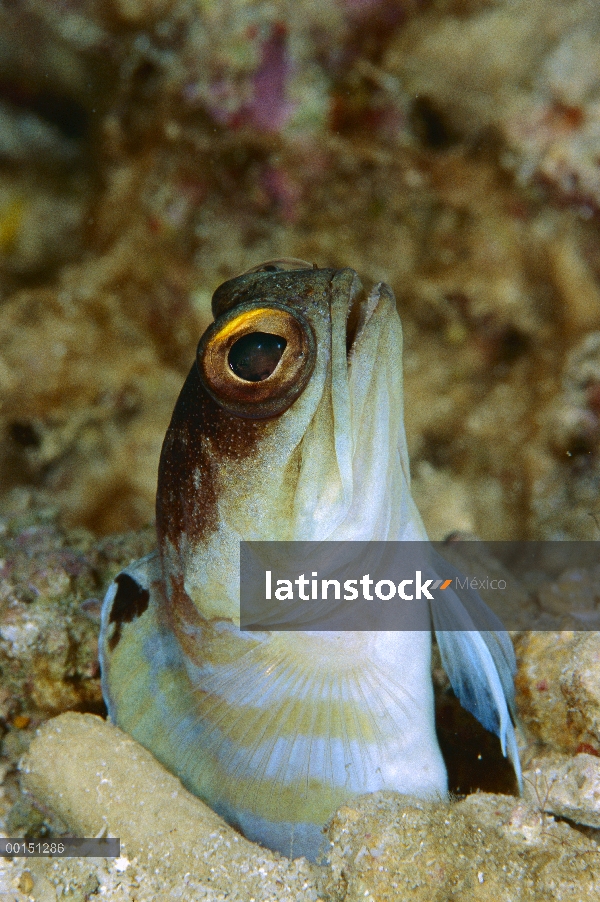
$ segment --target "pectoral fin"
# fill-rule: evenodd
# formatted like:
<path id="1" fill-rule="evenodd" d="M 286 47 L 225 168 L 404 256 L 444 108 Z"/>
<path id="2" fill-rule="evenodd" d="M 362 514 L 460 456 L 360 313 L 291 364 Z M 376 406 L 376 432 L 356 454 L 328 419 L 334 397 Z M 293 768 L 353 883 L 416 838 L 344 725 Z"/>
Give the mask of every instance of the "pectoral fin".
<path id="1" fill-rule="evenodd" d="M 514 675 L 516 671 L 516 661 L 511 641 L 501 622 L 485 604 L 477 592 L 469 589 L 461 590 L 460 596 L 452 587 L 444 592 L 443 601 L 431 602 L 431 614 L 442 662 L 454 691 L 462 706 L 476 717 L 484 727 L 499 737 L 503 754 L 509 757 L 514 767 L 520 789 L 522 789 L 522 777 L 515 731 Z M 439 569 L 446 576 L 461 575 L 447 563 L 443 560 L 443 567 Z"/>

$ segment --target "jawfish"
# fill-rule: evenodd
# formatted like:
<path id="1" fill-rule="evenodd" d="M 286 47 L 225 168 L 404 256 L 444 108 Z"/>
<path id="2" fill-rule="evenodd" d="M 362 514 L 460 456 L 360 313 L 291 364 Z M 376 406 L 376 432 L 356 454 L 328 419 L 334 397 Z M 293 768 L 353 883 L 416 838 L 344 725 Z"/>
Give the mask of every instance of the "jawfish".
<path id="1" fill-rule="evenodd" d="M 353 269 L 325 269 L 290 260 L 270 262 L 221 285 L 213 296 L 214 323 L 205 332 L 173 413 L 160 458 L 156 507 L 157 551 L 122 570 L 108 589 L 103 606 L 100 647 L 103 692 L 111 720 L 145 746 L 186 786 L 247 837 L 291 857 L 304 855 L 315 861 L 322 852 L 325 824 L 341 804 L 358 794 L 387 789 L 428 798 L 447 793 L 447 774 L 436 736 L 431 668 L 431 632 L 250 632 L 238 628 L 240 540 L 426 540 L 426 532 L 411 495 L 408 453 L 403 420 L 402 333 L 393 292 L 382 282 L 366 293 Z M 506 633 L 438 628 L 437 640 L 451 683 L 462 704 L 499 737 L 521 779 L 513 721 L 514 652 Z"/>

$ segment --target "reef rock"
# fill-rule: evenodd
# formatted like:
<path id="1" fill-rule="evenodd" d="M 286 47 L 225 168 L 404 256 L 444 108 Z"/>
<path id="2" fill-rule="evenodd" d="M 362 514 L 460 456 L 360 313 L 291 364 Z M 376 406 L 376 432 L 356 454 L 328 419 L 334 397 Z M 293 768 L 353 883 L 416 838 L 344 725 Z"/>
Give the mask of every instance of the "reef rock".
<path id="1" fill-rule="evenodd" d="M 107 863 L 85 861 L 85 877 L 80 862 L 38 860 L 27 876 L 21 862 L 12 865 L 13 880 L 28 886 L 37 881 L 47 890 L 94 879 L 104 899 L 193 899 L 317 900 L 352 902 L 367 899 L 380 900 L 474 898 L 491 902 L 536 902 L 541 898 L 573 902 L 600 897 L 600 855 L 596 842 L 520 799 L 483 793 L 470 796 L 461 802 L 425 801 L 386 792 L 365 796 L 339 810 L 329 827 L 330 863 L 318 869 L 300 859 L 292 862 L 244 840 L 203 804 L 184 790 L 178 780 L 165 772 L 152 756 L 119 730 L 91 715 L 65 714 L 43 726 L 21 765 L 23 784 L 45 806 L 54 810 L 71 830 L 91 837 L 103 831 L 122 840 L 121 858 Z"/>
<path id="2" fill-rule="evenodd" d="M 408 899 L 426 902 L 433 900 L 474 899 L 492 902 L 537 902 L 541 899 L 559 899 L 571 902 L 599 897 L 600 881 L 597 872 L 600 856 L 596 843 L 523 802 L 509 797 L 487 794 L 475 794 L 458 803 L 426 802 L 389 793 L 376 793 L 338 811 L 329 830 L 332 843 L 330 888 L 344 886 L 342 898 L 347 902 L 365 899 L 388 900 Z"/>
<path id="3" fill-rule="evenodd" d="M 519 667 L 516 679 L 517 705 L 521 721 L 529 740 L 540 743 L 549 750 L 572 754 L 583 753 L 600 754 L 600 633 L 563 631 L 559 632 L 535 632 L 522 634 L 517 643 L 517 656 Z"/>
<path id="4" fill-rule="evenodd" d="M 595 755 L 581 753 L 572 757 L 555 755 L 551 757 L 535 759 L 523 774 L 525 798 L 544 811 L 570 820 L 578 824 L 600 828 L 600 759 Z"/>

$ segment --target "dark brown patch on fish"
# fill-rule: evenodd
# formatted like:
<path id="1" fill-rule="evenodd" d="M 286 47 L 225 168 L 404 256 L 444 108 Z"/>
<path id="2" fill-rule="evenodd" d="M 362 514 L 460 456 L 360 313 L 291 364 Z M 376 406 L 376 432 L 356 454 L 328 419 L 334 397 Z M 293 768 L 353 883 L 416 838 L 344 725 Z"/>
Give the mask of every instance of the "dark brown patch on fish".
<path id="1" fill-rule="evenodd" d="M 127 573 L 120 573 L 115 580 L 118 588 L 112 604 L 109 619 L 109 624 L 116 624 L 108 643 L 110 651 L 114 651 L 121 638 L 121 630 L 123 623 L 129 623 L 144 613 L 148 606 L 150 596 L 148 590 L 143 587 Z"/>
<path id="2" fill-rule="evenodd" d="M 157 533 L 164 574 L 183 573 L 187 550 L 201 543 L 218 527 L 218 480 L 219 470 L 224 460 L 238 461 L 251 457 L 264 436 L 273 428 L 275 420 L 245 418 L 227 413 L 205 392 L 195 363 L 189 373 L 178 400 L 163 444 L 159 466 L 156 512 Z M 215 292 L 213 298 L 213 312 L 216 318 L 240 303 L 278 302 L 309 316 L 317 310 L 329 309 L 333 279 L 342 275 L 355 278 L 352 270 L 309 269 L 287 272 L 268 271 L 249 273 L 224 283 Z"/>
<path id="3" fill-rule="evenodd" d="M 157 530 L 160 547 L 163 551 L 166 538 L 177 548 L 183 538 L 195 544 L 205 539 L 217 526 L 217 482 L 219 465 L 224 460 L 242 460 L 252 455 L 260 439 L 269 427 L 267 421 L 244 419 L 227 414 L 206 393 L 201 384 L 197 368 L 194 364 L 180 394 L 163 444 L 159 466 L 156 508 Z"/>

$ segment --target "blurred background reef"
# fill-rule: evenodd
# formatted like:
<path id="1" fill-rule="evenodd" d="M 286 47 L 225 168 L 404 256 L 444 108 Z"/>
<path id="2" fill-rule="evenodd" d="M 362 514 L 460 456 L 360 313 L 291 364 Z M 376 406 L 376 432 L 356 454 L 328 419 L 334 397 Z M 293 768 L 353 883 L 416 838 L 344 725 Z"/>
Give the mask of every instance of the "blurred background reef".
<path id="1" fill-rule="evenodd" d="M 486 538 L 598 538 L 600 519 L 600 6 L 588 0 L 280 0 L 0 0 L 0 513 L 55 510 L 62 525 L 104 535 L 138 528 L 152 520 L 158 453 L 173 405 L 209 315 L 210 295 L 219 282 L 265 259 L 290 255 L 325 265 L 354 267 L 366 282 L 386 280 L 397 296 L 405 331 L 406 413 L 416 498 L 433 538 L 459 528 Z"/>
<path id="2" fill-rule="evenodd" d="M 209 317 L 211 292 L 224 280 L 271 257 L 294 256 L 325 266 L 353 266 L 367 284 L 384 279 L 396 292 L 405 335 L 405 408 L 415 497 L 433 539 L 458 531 L 489 539 L 600 538 L 600 5 L 594 0 L 155 0 L 0 0 L 0 830 L 33 837 L 54 828 L 18 786 L 16 764 L 42 720 L 67 710 L 103 713 L 97 654 L 99 600 L 118 569 L 152 549 L 157 459 L 173 406 Z M 600 835 L 600 634 L 557 627 L 555 632 L 515 634 L 522 758 L 530 802 Z M 434 656 L 437 723 L 454 792 L 510 791 L 514 781 L 495 740 L 459 707 Z M 597 569 L 565 572 L 555 592 L 543 584 L 531 591 L 544 610 L 560 612 L 563 597 L 584 617 L 600 610 Z"/>

